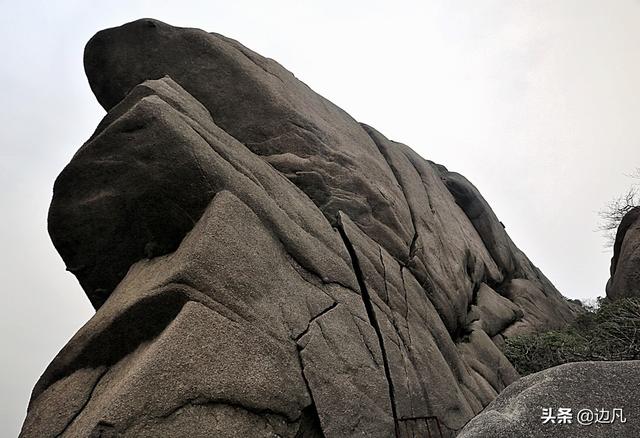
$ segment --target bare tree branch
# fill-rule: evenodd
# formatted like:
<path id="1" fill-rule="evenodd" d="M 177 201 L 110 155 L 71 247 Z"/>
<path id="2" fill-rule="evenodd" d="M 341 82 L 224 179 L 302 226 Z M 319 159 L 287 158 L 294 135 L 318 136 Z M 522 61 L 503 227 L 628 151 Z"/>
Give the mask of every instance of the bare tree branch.
<path id="1" fill-rule="evenodd" d="M 605 239 L 605 247 L 612 247 L 614 243 L 617 229 L 623 217 L 633 208 L 640 205 L 640 183 L 634 182 L 624 194 L 615 198 L 605 207 L 599 212 L 600 221 L 596 230 L 602 232 Z M 640 181 L 640 168 L 637 168 L 633 173 L 628 176 L 634 180 Z"/>

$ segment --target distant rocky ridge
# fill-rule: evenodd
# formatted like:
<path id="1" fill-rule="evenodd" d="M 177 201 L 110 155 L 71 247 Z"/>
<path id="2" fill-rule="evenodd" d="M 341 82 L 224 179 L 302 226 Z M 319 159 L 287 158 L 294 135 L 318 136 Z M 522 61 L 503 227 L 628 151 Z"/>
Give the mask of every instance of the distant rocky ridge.
<path id="1" fill-rule="evenodd" d="M 519 375 L 497 347 L 506 336 L 561 327 L 572 320 L 580 308 L 566 300 L 515 245 L 479 191 L 464 177 L 420 157 L 407 146 L 389 140 L 324 99 L 276 63 L 223 36 L 144 19 L 97 33 L 85 47 L 85 68 L 92 90 L 108 114 L 58 177 L 49 215 L 49 234 L 70 271 L 75 274 L 97 312 L 56 357 L 35 386 L 21 437 L 175 436 L 280 437 L 452 437 Z"/>

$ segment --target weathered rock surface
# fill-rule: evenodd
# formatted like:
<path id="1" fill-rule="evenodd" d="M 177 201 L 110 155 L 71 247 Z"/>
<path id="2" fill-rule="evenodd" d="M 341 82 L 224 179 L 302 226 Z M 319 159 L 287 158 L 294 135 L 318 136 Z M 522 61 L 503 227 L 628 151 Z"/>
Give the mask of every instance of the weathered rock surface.
<path id="1" fill-rule="evenodd" d="M 575 437 L 590 438 L 612 437 L 631 438 L 640 436 L 640 410 L 637 400 L 637 389 L 640 384 L 640 361 L 626 361 L 622 362 L 580 362 L 561 365 L 525 377 L 512 384 L 504 391 L 479 415 L 472 419 L 457 437 L 462 438 L 476 438 L 481 437 L 504 438 L 520 437 L 553 438 Z M 571 408 L 571 423 L 557 420 L 558 408 Z M 544 421 L 543 409 L 551 408 L 553 420 Z M 583 410 L 589 410 L 592 414 L 579 412 Z"/>
<path id="2" fill-rule="evenodd" d="M 606 286 L 607 297 L 614 300 L 619 298 L 640 297 L 640 207 L 635 207 L 624 216 L 618 228 L 614 245 L 614 252 L 611 263 L 610 272 L 611 276 Z"/>
<path id="3" fill-rule="evenodd" d="M 469 422 L 457 437 L 462 438 L 490 437 L 495 438 L 528 437 L 584 437 L 610 437 L 633 438 L 640 436 L 640 409 L 637 402 L 640 383 L 640 361 L 623 361 L 619 362 L 577 362 L 554 367 L 522 378 L 509 386 L 478 415 Z M 638 282 L 640 278 L 640 207 L 635 207 L 623 218 L 617 232 L 611 266 L 611 277 L 607 285 L 607 297 L 612 300 L 640 296 Z M 526 286 L 521 284 L 530 280 L 515 279 L 510 282 L 520 284 L 509 288 L 510 292 L 503 297 L 498 297 L 488 291 L 481 289 L 478 294 L 477 304 L 469 314 L 469 318 L 478 320 L 473 324 L 481 323 L 485 333 L 489 334 L 498 328 L 502 336 L 508 336 L 510 331 L 518 328 L 518 323 L 501 330 L 497 327 L 486 326 L 485 321 L 502 321 L 511 319 L 514 312 L 523 311 L 539 323 L 544 324 L 544 317 L 555 317 L 551 308 L 540 313 L 518 297 L 526 297 Z M 558 418 L 559 408 L 570 408 L 571 412 Z M 494 302 L 488 306 L 492 311 L 487 311 L 482 303 L 488 301 Z M 519 304 L 518 308 L 513 308 L 514 304 Z"/>
<path id="4" fill-rule="evenodd" d="M 229 38 L 146 19 L 98 33 L 86 46 L 85 66 L 91 87 L 108 114 L 57 179 L 49 217 L 49 234 L 69 269 L 76 275 L 97 311 L 50 364 L 34 389 L 21 436 L 116 436 L 451 437 L 519 376 L 497 346 L 505 336 L 559 327 L 571 321 L 577 311 L 514 244 L 482 195 L 463 177 L 420 157 L 407 146 L 388 140 L 373 128 L 361 124 L 317 94 L 274 61 L 259 56 Z"/>

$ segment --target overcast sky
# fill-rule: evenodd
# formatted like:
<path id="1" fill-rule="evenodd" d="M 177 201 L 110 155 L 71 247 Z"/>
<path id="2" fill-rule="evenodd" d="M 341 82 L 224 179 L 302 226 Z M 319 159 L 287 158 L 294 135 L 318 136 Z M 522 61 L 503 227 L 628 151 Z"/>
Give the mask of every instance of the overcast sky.
<path id="1" fill-rule="evenodd" d="M 0 321 L 2 368 L 0 375 L 0 437 L 15 437 L 23 420 L 30 391 L 47 364 L 94 311 L 73 276 L 66 272 L 46 233 L 46 217 L 54 179 L 105 114 L 89 90 L 82 66 L 83 45 L 98 30 L 148 16 L 179 26 L 197 27 L 231 36 L 261 54 L 276 59 L 304 82 L 363 122 L 372 125 L 390 138 L 410 145 L 422 155 L 465 175 L 481 190 L 516 243 L 567 297 L 582 298 L 604 295 L 611 253 L 603 249 L 603 239 L 596 231 L 599 208 L 630 185 L 627 175 L 640 165 L 640 56 L 640 4 L 636 1 L 543 0 L 391 1 L 186 1 L 174 2 L 150 1 L 0 1 L 0 225 L 0 279 L 3 291 Z"/>

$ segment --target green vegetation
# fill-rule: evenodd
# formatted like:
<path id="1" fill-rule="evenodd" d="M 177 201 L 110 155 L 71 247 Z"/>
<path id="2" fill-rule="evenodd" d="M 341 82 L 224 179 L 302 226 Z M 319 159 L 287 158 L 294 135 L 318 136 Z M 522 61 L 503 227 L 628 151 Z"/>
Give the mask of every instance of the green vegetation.
<path id="1" fill-rule="evenodd" d="M 528 335 L 515 336 L 505 340 L 504 353 L 522 376 L 568 362 L 610 360 L 627 360 L 640 359 L 640 298 L 629 298 L 610 302 L 605 299 L 599 300 L 599 306 L 587 307 L 585 313 L 581 315 L 569 326 L 564 329 Z"/>

